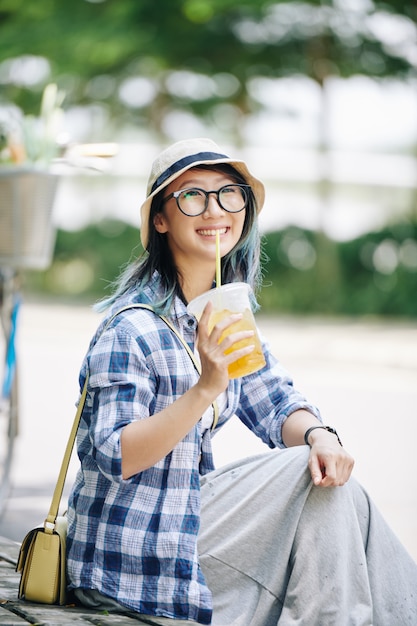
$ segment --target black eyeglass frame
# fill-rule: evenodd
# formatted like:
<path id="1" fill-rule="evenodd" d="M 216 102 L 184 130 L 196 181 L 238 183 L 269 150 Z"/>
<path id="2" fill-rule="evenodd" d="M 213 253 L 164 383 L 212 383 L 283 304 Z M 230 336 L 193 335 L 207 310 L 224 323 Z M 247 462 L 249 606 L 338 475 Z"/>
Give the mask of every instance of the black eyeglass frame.
<path id="1" fill-rule="evenodd" d="M 196 217 L 203 214 L 207 210 L 210 194 L 215 194 L 217 202 L 221 209 L 233 214 L 243 211 L 247 206 L 249 201 L 249 197 L 246 189 L 250 189 L 252 187 L 248 184 L 232 183 L 231 184 L 223 185 L 220 189 L 216 190 L 207 191 L 201 188 L 196 187 L 186 188 L 173 192 L 163 199 L 164 203 L 173 198 L 175 198 L 178 209 L 185 215 L 189 217 Z M 179 203 L 179 196 L 186 191 L 191 191 L 194 190 L 201 192 L 205 195 L 205 203 L 204 208 L 200 213 L 192 214 L 186 213 L 181 207 Z M 244 206 L 240 209 L 236 211 L 232 211 L 223 206 L 220 200 L 220 193 L 225 189 L 230 188 L 231 187 L 239 187 L 243 192 L 242 196 L 244 199 Z"/>

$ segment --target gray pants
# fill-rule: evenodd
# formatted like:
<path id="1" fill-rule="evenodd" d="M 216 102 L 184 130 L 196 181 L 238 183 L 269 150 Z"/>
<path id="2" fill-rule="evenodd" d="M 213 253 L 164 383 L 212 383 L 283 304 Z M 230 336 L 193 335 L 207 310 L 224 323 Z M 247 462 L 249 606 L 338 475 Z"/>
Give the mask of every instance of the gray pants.
<path id="1" fill-rule="evenodd" d="M 405 550 L 361 487 L 353 478 L 343 487 L 327 488 L 313 487 L 307 467 L 308 448 L 304 446 L 273 452 L 236 462 L 209 474 L 202 479 L 202 524 L 199 540 L 199 549 L 202 569 L 213 595 L 214 613 L 212 626 L 396 626 L 417 626 L 417 566 Z"/>
<path id="2" fill-rule="evenodd" d="M 74 594 L 77 602 L 78 603 L 90 609 L 125 615 L 136 620 L 141 620 L 141 623 L 153 626 L 191 626 L 194 624 L 198 626 L 197 622 L 186 620 L 179 620 L 153 616 L 146 614 L 140 614 L 122 605 L 115 600 L 102 594 L 98 591 L 93 589 L 85 589 L 79 588 L 74 590 Z"/>

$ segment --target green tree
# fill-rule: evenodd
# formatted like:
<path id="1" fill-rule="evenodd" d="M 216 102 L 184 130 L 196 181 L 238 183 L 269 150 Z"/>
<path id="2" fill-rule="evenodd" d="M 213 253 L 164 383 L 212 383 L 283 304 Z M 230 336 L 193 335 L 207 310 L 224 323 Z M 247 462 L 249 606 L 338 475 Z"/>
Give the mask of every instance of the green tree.
<path id="1" fill-rule="evenodd" d="M 345 77 L 360 74 L 382 77 L 387 75 L 406 76 L 415 70 L 415 61 L 410 51 L 415 36 L 416 4 L 394 0 L 385 2 L 347 1 L 273 2 L 265 0 L 107 0 L 100 2 L 49 0 L 26 2 L 22 0 L 0 0 L 0 28 L 1 94 L 3 99 L 18 103 L 28 112 L 38 110 L 39 92 L 44 85 L 21 75 L 24 57 L 30 54 L 44 58 L 50 63 L 50 75 L 43 80 L 55 80 L 67 93 L 67 105 L 97 103 L 109 108 L 120 123 L 149 124 L 159 134 L 164 116 L 172 109 L 189 111 L 199 116 L 216 116 L 225 102 L 235 107 L 237 128 L 240 118 L 259 107 L 253 95 L 253 79 L 259 77 L 279 77 L 297 74 L 309 76 L 323 86 L 327 78 L 334 75 Z M 387 30 L 387 18 L 390 14 L 401 34 L 398 41 Z"/>
<path id="2" fill-rule="evenodd" d="M 414 1 L 384 0 L 319 0 L 284 2 L 265 0 L 123 0 L 90 1 L 40 0 L 31 3 L 23 0 L 0 0 L 0 78 L 2 99 L 19 103 L 27 112 L 38 108 L 39 90 L 43 84 L 24 77 L 22 70 L 26 54 L 45 58 L 50 66 L 50 76 L 67 94 L 67 106 L 97 103 L 121 126 L 147 127 L 157 135 L 163 133 L 163 121 L 170 112 L 180 110 L 222 124 L 226 105 L 227 117 L 221 130 L 237 143 L 246 117 L 261 106 L 256 97 L 259 80 L 299 74 L 313 79 L 321 88 L 322 104 L 319 125 L 319 156 L 325 165 L 319 187 L 324 213 L 329 202 L 328 157 L 328 111 L 327 82 L 333 76 L 347 77 L 360 74 L 382 78 L 388 76 L 414 76 L 417 64 L 417 9 Z M 338 271 L 334 248 L 319 232 L 321 281 L 334 282 Z"/>

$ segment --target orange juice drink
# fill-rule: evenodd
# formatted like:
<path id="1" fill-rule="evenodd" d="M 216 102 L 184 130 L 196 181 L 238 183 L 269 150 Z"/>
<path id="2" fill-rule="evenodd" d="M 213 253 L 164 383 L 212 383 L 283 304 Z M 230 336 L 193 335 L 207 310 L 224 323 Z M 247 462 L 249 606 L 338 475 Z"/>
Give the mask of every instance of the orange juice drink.
<path id="1" fill-rule="evenodd" d="M 247 308 L 243 313 L 243 318 L 229 326 L 223 333 L 220 338 L 219 343 L 229 335 L 240 331 L 251 330 L 255 330 L 255 335 L 235 343 L 232 347 L 224 352 L 227 354 L 244 347 L 251 345 L 255 346 L 253 351 L 231 363 L 228 367 L 229 379 L 241 377 L 259 370 L 266 364 L 262 349 L 261 343 L 255 327 L 252 312 Z M 230 316 L 233 312 L 229 310 L 226 309 L 214 312 L 210 317 L 209 326 L 210 331 L 220 321 L 224 318 Z"/>
<path id="2" fill-rule="evenodd" d="M 238 359 L 229 365 L 228 370 L 230 379 L 244 376 L 259 370 L 266 364 L 250 303 L 249 293 L 250 287 L 244 283 L 230 283 L 211 290 L 202 294 L 189 303 L 187 308 L 188 312 L 199 319 L 208 301 L 213 302 L 213 311 L 210 317 L 209 326 L 210 331 L 218 322 L 234 313 L 243 313 L 242 319 L 234 323 L 225 330 L 220 339 L 219 343 L 229 334 L 247 330 L 255 331 L 254 335 L 236 343 L 224 353 L 228 354 L 238 349 L 251 345 L 255 346 L 254 350 L 247 355 Z"/>

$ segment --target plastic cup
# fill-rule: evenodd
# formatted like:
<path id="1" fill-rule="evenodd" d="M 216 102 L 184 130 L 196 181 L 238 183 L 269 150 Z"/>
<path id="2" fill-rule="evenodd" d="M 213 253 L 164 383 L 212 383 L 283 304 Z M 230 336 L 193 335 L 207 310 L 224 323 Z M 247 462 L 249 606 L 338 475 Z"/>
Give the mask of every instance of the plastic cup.
<path id="1" fill-rule="evenodd" d="M 252 310 L 249 297 L 250 286 L 243 282 L 226 284 L 204 293 L 192 300 L 187 307 L 188 313 L 193 315 L 199 320 L 206 305 L 210 301 L 214 305 L 209 321 L 209 332 L 220 321 L 234 313 L 243 313 L 242 319 L 229 326 L 221 336 L 219 342 L 230 334 L 245 330 L 252 330 L 256 333 L 249 338 L 236 342 L 230 349 L 226 350 L 225 355 L 246 346 L 255 345 L 254 351 L 238 359 L 228 366 L 229 378 L 238 378 L 252 373 L 264 367 L 266 363 Z"/>

